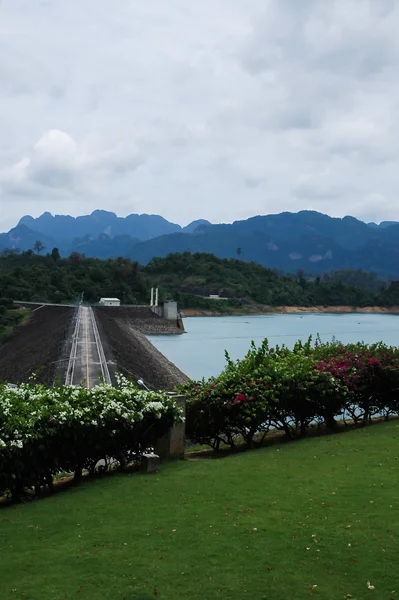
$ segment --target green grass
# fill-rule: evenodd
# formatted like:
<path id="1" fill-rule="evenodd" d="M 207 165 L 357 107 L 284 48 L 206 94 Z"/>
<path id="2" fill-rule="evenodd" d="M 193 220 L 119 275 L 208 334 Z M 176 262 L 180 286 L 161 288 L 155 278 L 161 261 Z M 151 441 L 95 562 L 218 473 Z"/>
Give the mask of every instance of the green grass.
<path id="1" fill-rule="evenodd" d="M 398 557 L 399 553 L 399 426 L 397 421 L 375 425 L 343 434 L 314 438 L 244 453 L 217 460 L 195 460 L 168 464 L 156 475 L 116 475 L 86 482 L 80 487 L 61 492 L 52 497 L 0 510 L 0 600 L 123 599 L 127 600 L 172 599 L 275 600 L 313 598 L 337 600 L 344 598 L 386 600 L 399 597 Z M 367 589 L 368 580 L 376 589 Z"/>

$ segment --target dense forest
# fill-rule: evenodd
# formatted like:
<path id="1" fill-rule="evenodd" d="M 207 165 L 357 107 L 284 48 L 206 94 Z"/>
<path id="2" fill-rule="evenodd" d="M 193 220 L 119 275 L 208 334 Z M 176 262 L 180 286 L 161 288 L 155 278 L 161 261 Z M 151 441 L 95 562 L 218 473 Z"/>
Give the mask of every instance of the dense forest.
<path id="1" fill-rule="evenodd" d="M 374 274 L 361 271 L 344 270 L 326 273 L 322 276 L 313 277 L 300 270 L 296 275 L 282 274 L 254 263 L 250 263 L 235 259 L 220 259 L 211 254 L 185 252 L 181 254 L 172 254 L 165 258 L 154 258 L 143 270 L 145 276 L 165 290 L 171 291 L 182 306 L 191 307 L 210 294 L 216 294 L 245 304 L 249 302 L 265 306 L 293 306 L 334 305 L 365 306 L 371 305 L 380 306 L 391 306 L 399 304 L 399 287 L 383 281 Z"/>
<path id="2" fill-rule="evenodd" d="M 61 259 L 56 248 L 51 253 L 43 256 L 28 251 L 18 255 L 11 255 L 0 257 L 0 297 L 8 297 L 14 300 L 37 301 L 56 303 L 74 302 L 83 296 L 84 300 L 91 303 L 97 302 L 103 296 L 117 296 L 125 304 L 134 304 L 148 301 L 148 286 L 137 263 L 124 258 L 104 260 L 90 259 L 76 253 L 72 253 L 69 258 Z"/>
<path id="3" fill-rule="evenodd" d="M 123 304 L 149 304 L 151 286 L 159 286 L 161 300 L 175 298 L 183 308 L 215 308 L 223 305 L 224 309 L 252 304 L 267 306 L 294 305 L 310 306 L 314 305 L 385 306 L 399 305 L 399 287 L 395 283 L 385 282 L 372 273 L 347 270 L 331 272 L 315 277 L 300 271 L 295 275 L 282 274 L 254 263 L 250 263 L 235 259 L 220 259 L 211 254 L 185 252 L 173 254 L 165 258 L 155 258 L 144 268 L 134 261 L 123 258 L 100 260 L 73 253 L 67 258 L 61 258 L 55 247 L 52 252 L 45 255 L 31 251 L 0 256 L 0 306 L 5 306 L 8 300 L 34 301 L 55 303 L 74 302 L 82 297 L 87 302 L 94 303 L 104 296 L 119 297 Z M 226 301 L 210 300 L 209 296 L 216 294 L 229 300 Z"/>

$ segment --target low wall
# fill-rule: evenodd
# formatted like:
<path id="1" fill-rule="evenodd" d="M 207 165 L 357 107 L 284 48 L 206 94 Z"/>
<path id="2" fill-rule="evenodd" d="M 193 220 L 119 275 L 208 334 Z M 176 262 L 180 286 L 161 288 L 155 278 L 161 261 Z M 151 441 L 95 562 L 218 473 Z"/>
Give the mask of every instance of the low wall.
<path id="1" fill-rule="evenodd" d="M 184 326 L 182 317 L 175 301 L 169 301 L 159 304 L 161 305 L 149 307 L 154 314 L 168 322 L 173 323 L 180 330 L 184 332 Z"/>
<path id="2" fill-rule="evenodd" d="M 185 445 L 185 427 L 186 405 L 186 397 L 172 393 L 170 395 L 174 397 L 177 404 L 183 412 L 184 421 L 172 427 L 167 434 L 158 441 L 155 448 L 155 453 L 159 456 L 161 460 L 180 459 L 184 459 Z"/>
<path id="3" fill-rule="evenodd" d="M 153 309 L 157 309 L 161 310 L 162 307 L 137 306 L 138 307 L 130 306 L 113 307 L 95 306 L 95 314 L 104 315 L 123 325 L 132 327 L 137 331 L 146 335 L 179 334 L 184 332 L 178 326 L 177 320 L 173 321 L 165 319 Z"/>

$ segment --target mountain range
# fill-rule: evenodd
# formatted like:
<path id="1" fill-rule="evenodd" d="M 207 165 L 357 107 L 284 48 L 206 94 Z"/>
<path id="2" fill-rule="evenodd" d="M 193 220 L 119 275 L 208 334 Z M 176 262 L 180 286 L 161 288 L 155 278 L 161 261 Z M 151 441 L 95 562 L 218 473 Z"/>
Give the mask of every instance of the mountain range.
<path id="1" fill-rule="evenodd" d="M 353 217 L 336 218 L 314 211 L 287 212 L 254 217 L 229 224 L 214 224 L 202 219 L 194 221 L 185 227 L 172 223 L 159 215 L 133 214 L 123 218 L 109 211 L 97 210 L 89 215 L 75 217 L 45 213 L 39 217 L 24 216 L 15 227 L 6 233 L 0 234 L 0 252 L 6 249 L 23 251 L 32 248 L 36 240 L 40 240 L 48 252 L 54 247 L 59 248 L 61 255 L 68 255 L 73 251 L 100 258 L 107 258 L 121 256 L 146 264 L 154 257 L 162 257 L 175 252 L 210 252 L 222 258 L 238 257 L 242 260 L 255 262 L 271 268 L 294 273 L 300 269 L 308 273 L 318 274 L 329 270 L 347 268 L 373 271 L 386 278 L 399 278 L 399 222 L 366 223 Z"/>

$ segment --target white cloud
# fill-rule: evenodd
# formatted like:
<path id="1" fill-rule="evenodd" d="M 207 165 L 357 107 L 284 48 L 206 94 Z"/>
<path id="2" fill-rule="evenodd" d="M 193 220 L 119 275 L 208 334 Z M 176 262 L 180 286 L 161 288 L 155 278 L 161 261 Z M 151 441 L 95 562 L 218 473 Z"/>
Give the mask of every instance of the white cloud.
<path id="1" fill-rule="evenodd" d="M 131 212 L 155 212 L 182 224 L 198 217 L 227 221 L 259 213 L 306 209 L 321 210 L 337 216 L 350 214 L 367 219 L 399 218 L 394 209 L 399 180 L 397 174 L 399 121 L 397 107 L 399 99 L 397 30 L 399 25 L 399 4 L 393 0 L 204 0 L 200 2 L 154 0 L 150 3 L 98 0 L 40 1 L 2 0 L 0 12 L 0 229 L 12 226 L 23 213 L 38 214 L 44 210 L 79 214 L 103 207 L 125 215 Z"/>

